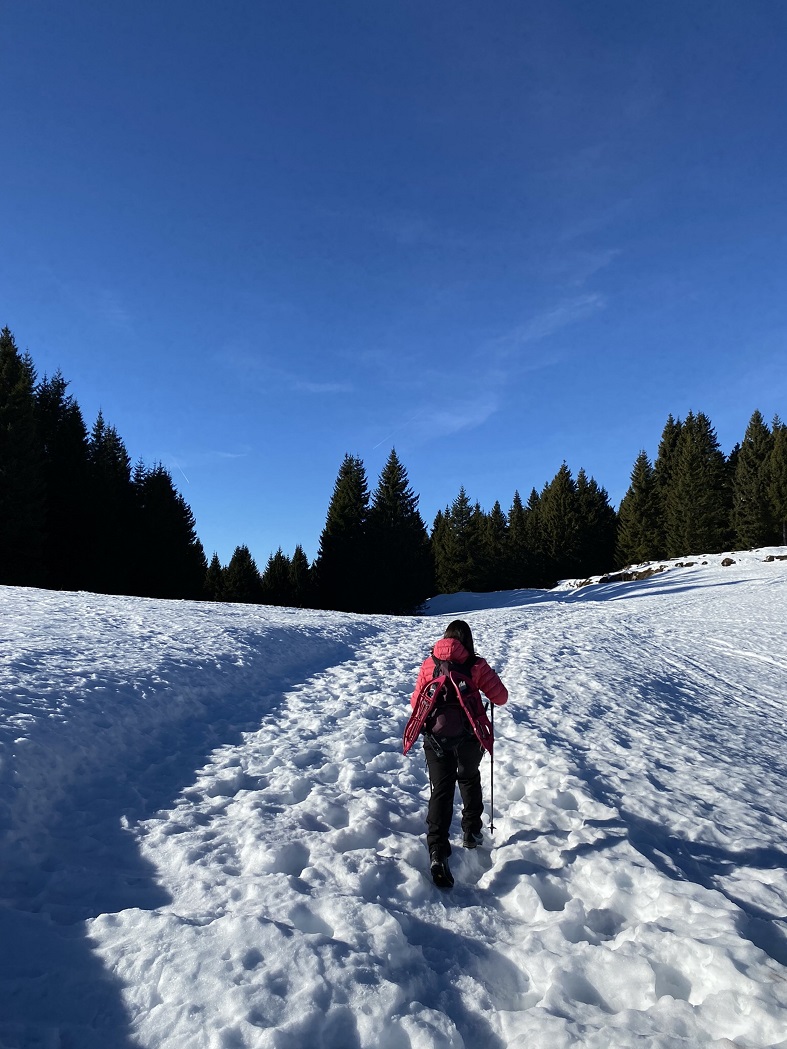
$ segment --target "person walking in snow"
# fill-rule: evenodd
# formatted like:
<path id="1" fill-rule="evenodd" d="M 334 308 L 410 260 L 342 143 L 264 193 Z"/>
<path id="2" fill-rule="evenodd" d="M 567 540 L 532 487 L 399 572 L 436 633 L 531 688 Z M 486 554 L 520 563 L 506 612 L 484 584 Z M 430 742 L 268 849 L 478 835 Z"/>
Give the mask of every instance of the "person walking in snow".
<path id="1" fill-rule="evenodd" d="M 492 751 L 492 733 L 480 693 L 484 693 L 494 705 L 507 703 L 508 691 L 495 671 L 483 658 L 476 655 L 471 629 L 465 621 L 455 620 L 448 625 L 442 638 L 435 643 L 428 658 L 422 663 L 411 699 L 413 712 L 405 730 L 405 753 L 419 733 L 423 735 L 425 756 L 430 778 L 431 791 L 426 822 L 431 875 L 436 884 L 449 888 L 454 882 L 446 860 L 451 853 L 449 835 L 457 782 L 463 805 L 461 822 L 464 848 L 476 848 L 482 840 L 483 799 L 479 766 L 484 750 Z"/>

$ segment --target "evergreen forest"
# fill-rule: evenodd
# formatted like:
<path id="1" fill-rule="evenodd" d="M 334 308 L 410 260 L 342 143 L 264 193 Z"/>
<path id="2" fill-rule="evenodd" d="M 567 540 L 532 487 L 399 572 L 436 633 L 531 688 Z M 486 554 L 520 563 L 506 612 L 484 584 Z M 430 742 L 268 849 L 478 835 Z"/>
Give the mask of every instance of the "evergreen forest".
<path id="1" fill-rule="evenodd" d="M 787 426 L 776 416 L 769 425 L 756 409 L 740 442 L 725 456 L 709 418 L 700 412 L 667 419 L 654 462 L 641 450 L 634 460 L 629 487 L 616 512 L 605 489 L 580 468 L 575 477 L 565 462 L 541 491 L 532 488 L 525 502 L 516 490 L 506 511 L 499 501 L 486 511 L 462 488 L 427 529 L 403 464 L 393 449 L 372 491 L 361 459 L 347 453 L 340 466 L 313 564 L 300 545 L 289 555 L 279 548 L 260 569 L 247 545 L 238 545 L 226 566 L 215 553 L 208 563 L 191 511 L 163 464 L 133 463 L 118 431 L 99 413 L 90 430 L 61 373 L 39 379 L 30 353 L 20 353 L 10 329 L 0 331 L 0 584 L 168 598 L 242 602 L 380 613 L 410 614 L 433 593 L 553 587 L 561 578 L 583 578 L 651 560 L 787 543 Z"/>

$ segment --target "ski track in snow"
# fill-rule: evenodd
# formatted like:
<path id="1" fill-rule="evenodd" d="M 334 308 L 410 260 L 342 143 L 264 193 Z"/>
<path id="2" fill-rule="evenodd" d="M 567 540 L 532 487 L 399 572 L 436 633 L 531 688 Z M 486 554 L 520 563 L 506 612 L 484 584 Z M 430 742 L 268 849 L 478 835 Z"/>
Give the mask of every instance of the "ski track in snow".
<path id="1" fill-rule="evenodd" d="M 787 562 L 765 563 L 759 551 L 721 569 L 722 555 L 637 582 L 504 595 L 455 595 L 430 601 L 430 616 L 411 619 L 167 602 L 4 589 L 0 811 L 0 930 L 5 947 L 0 965 L 0 1049 L 457 1049 L 787 1047 L 787 804 L 784 800 Z M 423 834 L 428 782 L 420 747 L 402 757 L 401 736 L 417 668 L 448 620 L 461 612 L 472 624 L 478 648 L 508 684 L 512 702 L 496 712 L 495 836 L 474 853 L 454 847 L 455 889 L 441 893 L 430 882 Z M 482 763 L 488 812 L 489 762 Z"/>

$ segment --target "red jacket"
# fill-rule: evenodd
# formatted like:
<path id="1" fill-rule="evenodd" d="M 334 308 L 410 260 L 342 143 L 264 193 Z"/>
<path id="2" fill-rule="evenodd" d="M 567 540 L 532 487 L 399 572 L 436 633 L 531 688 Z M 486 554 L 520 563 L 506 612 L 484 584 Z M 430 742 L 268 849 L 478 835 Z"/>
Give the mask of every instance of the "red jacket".
<path id="1" fill-rule="evenodd" d="M 472 666 L 469 675 L 474 685 L 496 705 L 502 705 L 507 702 L 508 692 L 494 669 L 482 658 L 478 657 Z M 464 663 L 471 657 L 459 640 L 443 638 L 436 642 L 432 650 L 437 659 Z M 431 655 L 422 664 L 411 700 L 411 706 L 415 708 L 417 700 L 424 686 L 432 679 L 435 665 Z"/>

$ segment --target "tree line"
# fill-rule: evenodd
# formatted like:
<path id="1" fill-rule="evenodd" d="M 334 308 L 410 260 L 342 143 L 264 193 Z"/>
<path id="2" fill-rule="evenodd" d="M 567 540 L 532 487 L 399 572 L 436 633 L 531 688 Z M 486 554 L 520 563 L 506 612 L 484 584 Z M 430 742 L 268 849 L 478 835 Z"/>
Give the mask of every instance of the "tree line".
<path id="1" fill-rule="evenodd" d="M 517 490 L 507 511 L 497 501 L 488 513 L 463 488 L 427 529 L 403 464 L 393 449 L 372 492 L 361 458 L 346 454 L 337 476 L 315 560 L 311 564 L 300 544 L 291 556 L 278 549 L 260 571 L 247 545 L 239 545 L 225 566 L 215 553 L 208 564 L 191 511 L 162 464 L 133 466 L 120 434 L 99 414 L 90 432 L 62 374 L 39 380 L 30 354 L 21 354 L 8 327 L 0 331 L 0 583 L 158 597 L 250 602 L 362 612 L 408 613 L 431 594 L 553 586 L 561 578 L 586 577 L 644 561 L 787 542 L 787 427 L 776 417 L 769 426 L 755 410 L 742 441 L 725 457 L 707 415 L 690 412 L 684 420 L 668 417 L 654 463 L 643 450 L 634 461 L 629 488 L 616 512 L 605 490 L 581 468 L 575 478 L 565 462 L 540 492 L 533 487 L 525 503 Z"/>
<path id="2" fill-rule="evenodd" d="M 237 547 L 227 567 L 222 568 L 215 554 L 209 569 L 209 596 L 215 600 L 240 600 L 357 612 L 409 613 L 434 592 L 433 554 L 426 527 L 417 508 L 418 498 L 410 486 L 405 469 L 393 449 L 371 495 L 364 465 L 360 458 L 347 454 L 341 464 L 330 501 L 316 559 L 310 566 L 302 547 L 298 545 L 291 559 L 280 549 L 270 557 L 261 573 L 246 546 Z"/>
<path id="3" fill-rule="evenodd" d="M 770 428 L 759 411 L 753 412 L 743 439 L 726 458 L 719 446 L 713 426 L 705 414 L 690 412 L 683 421 L 669 417 L 665 425 L 654 464 L 642 450 L 633 465 L 630 487 L 620 504 L 616 557 L 619 565 L 702 552 L 712 553 L 733 547 L 746 549 L 787 543 L 787 426 L 775 417 Z"/>
<path id="4" fill-rule="evenodd" d="M 101 411 L 89 433 L 78 404 L 67 392 L 68 384 L 60 373 L 38 380 L 31 356 L 20 353 L 7 326 L 0 333 L 0 583 L 167 598 L 202 598 L 207 564 L 191 511 L 161 463 L 148 467 L 139 461 L 134 467 L 118 431 L 106 422 Z"/>

